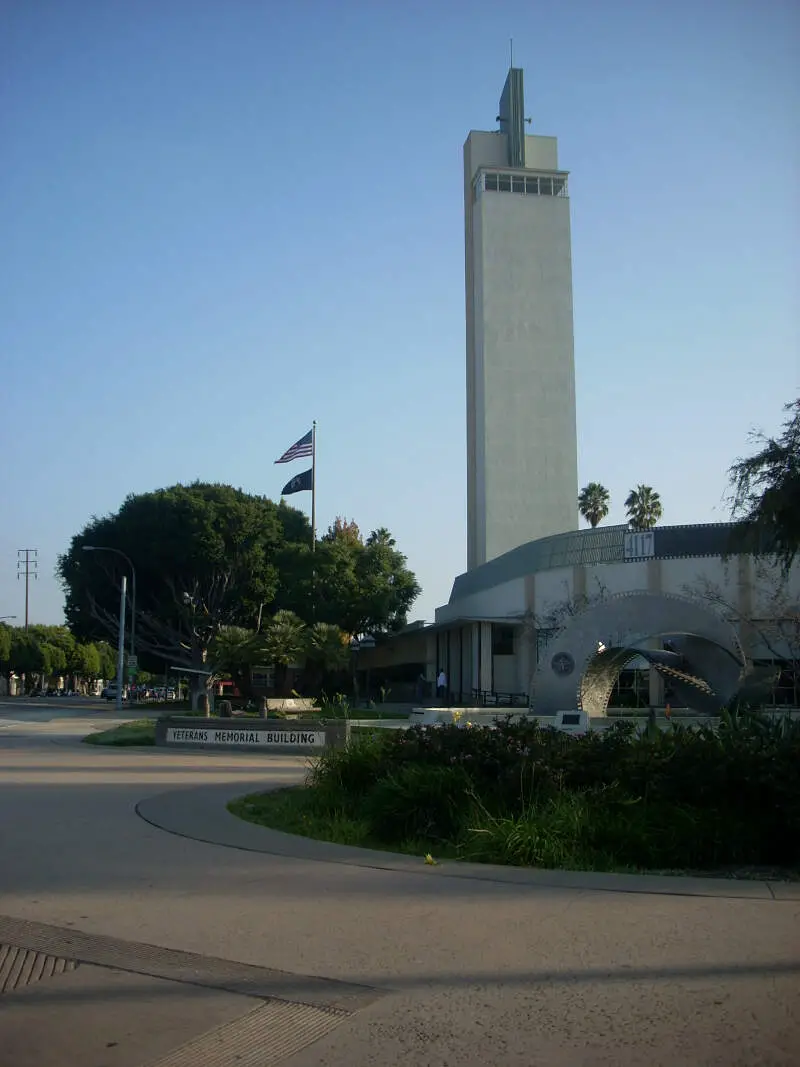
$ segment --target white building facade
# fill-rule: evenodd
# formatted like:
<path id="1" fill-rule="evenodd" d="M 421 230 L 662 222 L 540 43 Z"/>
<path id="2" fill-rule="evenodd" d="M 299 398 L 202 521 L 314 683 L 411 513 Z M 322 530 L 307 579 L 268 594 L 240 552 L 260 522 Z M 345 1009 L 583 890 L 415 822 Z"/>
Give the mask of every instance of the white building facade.
<path id="1" fill-rule="evenodd" d="M 464 147 L 466 286 L 468 493 L 468 570 L 455 579 L 449 602 L 437 610 L 433 626 L 415 625 L 376 646 L 360 664 L 388 686 L 415 680 L 418 694 L 425 678 L 429 698 L 440 670 L 446 673 L 449 704 L 530 707 L 535 671 L 549 641 L 571 614 L 605 597 L 640 592 L 696 597 L 734 623 L 749 664 L 779 664 L 781 677 L 771 697 L 777 705 L 800 704 L 800 564 L 785 577 L 769 562 L 735 549 L 731 523 L 660 527 L 638 534 L 623 526 L 579 530 L 570 222 L 567 173 L 559 169 L 555 137 L 526 136 L 522 71 L 512 67 L 501 98 L 498 132 L 471 132 Z M 665 704 L 664 679 L 641 658 L 631 671 L 644 689 L 622 695 L 637 707 Z"/>
<path id="2" fill-rule="evenodd" d="M 577 528 L 577 461 L 570 218 L 567 173 L 559 169 L 556 138 L 524 135 L 524 104 L 522 70 L 511 68 L 500 104 L 500 132 L 471 132 L 464 147 L 467 384 L 468 566 L 470 570 L 531 540 Z"/>
<path id="3" fill-rule="evenodd" d="M 429 671 L 442 665 L 448 674 L 451 700 L 461 704 L 492 703 L 528 705 L 535 668 L 553 634 L 572 614 L 598 600 L 623 593 L 643 591 L 698 598 L 734 623 L 749 663 L 783 663 L 787 669 L 782 688 L 794 690 L 779 697 L 779 703 L 796 703 L 798 679 L 788 679 L 800 653 L 800 566 L 795 566 L 786 577 L 774 563 L 731 548 L 731 523 L 690 526 L 663 526 L 643 534 L 634 534 L 625 526 L 589 529 L 542 539 L 525 545 L 456 578 L 449 603 L 436 611 L 436 623 L 427 629 Z M 663 690 L 649 691 L 648 703 L 664 704 Z"/>

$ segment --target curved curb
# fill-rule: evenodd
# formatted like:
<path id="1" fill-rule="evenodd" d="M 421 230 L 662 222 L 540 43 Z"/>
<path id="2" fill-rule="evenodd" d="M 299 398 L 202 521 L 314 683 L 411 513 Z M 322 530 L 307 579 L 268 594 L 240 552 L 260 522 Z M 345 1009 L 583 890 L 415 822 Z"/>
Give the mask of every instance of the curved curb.
<path id="1" fill-rule="evenodd" d="M 800 901 L 800 883 L 790 883 L 714 878 L 545 870 L 441 860 L 436 866 L 427 865 L 418 857 L 390 852 L 335 844 L 273 830 L 241 819 L 227 811 L 226 803 L 250 792 L 267 792 L 293 783 L 286 779 L 278 783 L 228 783 L 170 791 L 140 801 L 135 807 L 137 815 L 152 826 L 178 836 L 209 844 L 303 861 L 341 864 L 426 877 L 456 878 L 528 887 L 532 889 L 555 889 L 774 901 Z M 304 771 L 298 767 L 296 783 L 302 783 Z"/>

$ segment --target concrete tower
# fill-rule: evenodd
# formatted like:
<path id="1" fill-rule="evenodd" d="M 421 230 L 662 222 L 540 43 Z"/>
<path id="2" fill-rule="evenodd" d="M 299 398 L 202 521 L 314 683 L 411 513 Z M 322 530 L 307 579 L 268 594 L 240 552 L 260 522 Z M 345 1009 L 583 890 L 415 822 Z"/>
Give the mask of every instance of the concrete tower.
<path id="1" fill-rule="evenodd" d="M 471 131 L 464 147 L 466 276 L 468 482 L 468 570 L 527 542 L 577 528 L 577 467 L 570 220 L 567 173 L 558 169 L 556 137 L 525 135 L 523 70 L 511 67 L 501 96 L 498 132 Z"/>

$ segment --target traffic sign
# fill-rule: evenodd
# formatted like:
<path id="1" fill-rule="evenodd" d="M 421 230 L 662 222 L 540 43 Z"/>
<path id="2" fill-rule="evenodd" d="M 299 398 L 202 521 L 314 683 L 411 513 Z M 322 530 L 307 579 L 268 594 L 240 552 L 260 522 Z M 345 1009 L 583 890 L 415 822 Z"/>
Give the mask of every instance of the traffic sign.
<path id="1" fill-rule="evenodd" d="M 131 654 L 128 657 L 128 669 L 135 671 L 138 667 L 138 656 Z"/>

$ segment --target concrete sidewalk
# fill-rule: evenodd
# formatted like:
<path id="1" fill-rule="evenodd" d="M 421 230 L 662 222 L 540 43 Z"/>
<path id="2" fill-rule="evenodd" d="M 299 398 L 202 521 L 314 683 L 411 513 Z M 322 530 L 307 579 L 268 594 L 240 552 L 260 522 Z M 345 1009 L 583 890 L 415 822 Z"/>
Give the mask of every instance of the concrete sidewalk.
<path id="1" fill-rule="evenodd" d="M 136 807 L 137 813 L 149 823 L 171 833 L 203 842 L 272 855 L 415 874 L 426 877 L 459 878 L 524 886 L 659 895 L 800 901 L 800 882 L 746 879 L 545 870 L 443 860 L 428 866 L 422 857 L 341 845 L 283 833 L 239 819 L 228 812 L 226 806 L 229 801 L 242 795 L 242 788 L 232 782 L 190 790 L 172 791 L 141 801 Z"/>
<path id="2" fill-rule="evenodd" d="M 468 1067 L 618 1065 L 735 1067 L 796 1064 L 800 1038 L 800 901 L 776 898 L 763 884 L 723 883 L 725 895 L 706 895 L 715 887 L 694 887 L 701 895 L 632 891 L 625 886 L 543 883 L 530 871 L 506 880 L 495 872 L 427 868 L 413 857 L 320 853 L 332 847 L 279 835 L 212 843 L 221 832 L 262 834 L 223 811 L 226 796 L 300 780 L 304 763 L 291 757 L 111 750 L 4 731 L 0 733 L 0 912 L 0 940 L 17 941 L 32 974 L 42 955 L 77 960 L 79 967 L 0 996 L 0 1050 L 17 1049 L 3 1067 L 139 1066 L 210 1063 L 215 1046 L 242 1064 Z"/>

